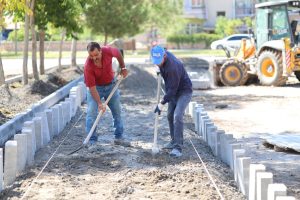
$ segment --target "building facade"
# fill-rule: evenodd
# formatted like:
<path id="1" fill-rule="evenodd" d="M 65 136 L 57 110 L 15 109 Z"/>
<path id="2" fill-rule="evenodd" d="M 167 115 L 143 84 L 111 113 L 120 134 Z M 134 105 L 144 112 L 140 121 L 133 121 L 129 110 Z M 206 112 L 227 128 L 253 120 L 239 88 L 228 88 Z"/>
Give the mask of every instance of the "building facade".
<path id="1" fill-rule="evenodd" d="M 223 16 L 229 19 L 242 18 L 247 17 L 251 17 L 254 15 L 254 11 L 256 0 L 196 0 L 184 0 L 184 5 L 183 10 L 184 16 L 188 21 L 186 26 L 185 33 L 189 34 L 196 33 L 204 31 L 209 32 L 213 32 L 215 28 L 216 21 L 219 16 Z"/>

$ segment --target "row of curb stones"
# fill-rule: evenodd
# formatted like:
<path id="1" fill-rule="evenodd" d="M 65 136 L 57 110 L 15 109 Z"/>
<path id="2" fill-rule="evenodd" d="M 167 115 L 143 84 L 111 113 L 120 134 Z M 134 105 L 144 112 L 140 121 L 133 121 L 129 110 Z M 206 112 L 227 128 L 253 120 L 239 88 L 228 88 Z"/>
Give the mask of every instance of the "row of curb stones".
<path id="1" fill-rule="evenodd" d="M 266 167 L 262 164 L 251 164 L 251 157 L 247 156 L 242 144 L 234 138 L 232 134 L 228 134 L 223 130 L 218 129 L 205 111 L 204 106 L 195 102 L 190 102 L 185 112 L 186 114 L 190 115 L 194 123 L 196 132 L 208 145 L 212 151 L 212 153 L 230 167 L 234 175 L 234 178 L 239 190 L 245 195 L 248 200 L 295 200 L 295 197 L 287 196 L 287 187 L 283 184 L 277 183 L 273 183 L 273 174 L 266 171 Z"/>
<path id="2" fill-rule="evenodd" d="M 62 97 L 57 103 L 49 107 L 34 113 L 32 117 L 23 123 L 21 129 L 21 133 L 14 134 L 13 138 L 5 142 L 4 149 L 0 147 L 0 191 L 8 187 L 13 184 L 17 176 L 21 175 L 26 166 L 33 166 L 35 153 L 46 145 L 56 136 L 60 134 L 75 115 L 82 102 L 85 101 L 87 92 L 84 82 L 78 82 L 76 86 L 70 88 L 66 87 L 68 93 L 66 98 Z M 57 95 L 51 93 L 52 98 L 57 98 Z"/>

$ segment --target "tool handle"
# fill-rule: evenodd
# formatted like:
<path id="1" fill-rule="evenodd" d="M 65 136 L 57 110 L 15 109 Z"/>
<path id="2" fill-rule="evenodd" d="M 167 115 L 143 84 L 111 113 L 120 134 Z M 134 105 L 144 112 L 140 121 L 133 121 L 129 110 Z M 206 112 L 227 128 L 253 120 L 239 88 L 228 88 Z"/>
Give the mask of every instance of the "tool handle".
<path id="1" fill-rule="evenodd" d="M 89 141 L 96 127 L 99 122 L 100 119 L 103 114 L 103 113 L 102 109 L 98 114 L 96 119 L 92 127 L 89 132 L 88 136 L 85 139 L 83 143 L 83 145 L 86 145 Z M 123 79 L 122 75 L 120 79 L 119 79 L 114 87 L 108 97 L 104 103 L 103 107 L 104 105 L 106 108 L 106 106 L 115 92 L 118 88 L 118 87 Z"/>
<path id="2" fill-rule="evenodd" d="M 158 129 L 158 113 L 156 113 L 154 127 L 154 137 L 153 146 L 156 147 L 157 147 L 157 141 L 158 135 L 157 137 L 158 133 L 157 135 Z M 160 99 L 161 82 L 161 76 L 158 72 L 157 75 L 158 80 L 157 89 L 157 103 L 159 103 Z"/>

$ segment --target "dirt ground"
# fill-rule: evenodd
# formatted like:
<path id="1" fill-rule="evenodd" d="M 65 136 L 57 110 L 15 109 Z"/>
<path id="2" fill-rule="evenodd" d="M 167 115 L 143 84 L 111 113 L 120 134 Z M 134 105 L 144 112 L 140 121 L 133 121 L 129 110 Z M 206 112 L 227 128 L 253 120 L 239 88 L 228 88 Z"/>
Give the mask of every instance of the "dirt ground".
<path id="1" fill-rule="evenodd" d="M 295 78 L 291 78 L 286 86 L 282 87 L 267 87 L 256 85 L 237 87 L 219 87 L 211 90 L 201 91 L 195 91 L 193 100 L 204 104 L 206 110 L 218 129 L 223 129 L 226 133 L 230 133 L 234 135 L 246 150 L 246 156 L 251 156 L 251 163 L 260 163 L 265 165 L 268 171 L 273 173 L 273 183 L 283 183 L 287 186 L 288 194 L 296 197 L 296 199 L 300 199 L 300 153 L 293 151 L 276 152 L 274 149 L 265 147 L 264 145 L 265 138 L 277 135 L 300 135 L 300 130 L 299 121 L 300 116 L 299 109 L 300 108 L 299 101 L 300 95 L 299 91 L 300 85 Z"/>
<path id="2" fill-rule="evenodd" d="M 83 104 L 80 110 L 60 135 L 56 137 L 45 147 L 36 153 L 34 165 L 27 168 L 25 172 L 18 177 L 14 185 L 4 190 L 0 195 L 0 199 L 21 199 L 26 193 L 25 199 L 202 199 L 220 199 L 196 153 L 191 144 L 193 143 L 224 198 L 240 200 L 245 199 L 237 189 L 230 169 L 212 154 L 208 147 L 195 133 L 190 117 L 185 117 L 184 146 L 183 155 L 180 159 L 171 158 L 166 151 L 161 151 L 158 155 L 152 156 L 151 151 L 153 137 L 154 115 L 156 82 L 154 77 L 148 73 L 154 70 L 152 66 L 145 66 L 139 67 L 131 66 L 131 75 L 121 84 L 122 106 L 126 137 L 131 140 L 132 146 L 127 147 L 113 145 L 113 133 L 111 115 L 108 110 L 101 119 L 97 131 L 99 135 L 99 141 L 95 146 L 83 149 L 72 155 L 66 155 L 80 145 L 85 138 L 84 129 L 86 104 Z M 247 152 L 251 156 L 253 163 L 259 162 L 266 165 L 268 170 L 272 171 L 274 175 L 274 182 L 286 183 L 289 194 L 300 198 L 299 154 L 282 152 L 276 152 L 263 146 L 259 137 L 263 135 L 287 132 L 298 132 L 297 121 L 297 100 L 300 96 L 297 86 L 282 87 L 278 88 L 255 86 L 227 88 L 217 88 L 212 90 L 194 91 L 193 100 L 203 104 L 218 128 L 234 134 L 242 143 L 247 144 Z M 160 117 L 159 136 L 159 145 L 163 144 L 169 140 L 166 112 Z M 42 173 L 38 176 L 45 165 L 58 147 L 57 151 Z M 221 104 L 226 104 L 227 108 L 221 109 L 216 108 Z M 13 90 L 16 99 L 18 93 Z"/>
<path id="3" fill-rule="evenodd" d="M 117 146 L 112 144 L 113 138 L 111 115 L 109 111 L 103 116 L 97 131 L 100 137 L 98 144 L 94 147 L 86 148 L 72 155 L 66 155 L 72 150 L 79 146 L 85 137 L 84 131 L 85 105 L 60 136 L 54 138 L 49 145 L 38 151 L 35 157 L 35 164 L 24 172 L 11 187 L 3 191 L 0 197 L 2 199 L 20 199 L 26 191 L 25 199 L 220 199 L 188 139 L 192 141 L 206 165 L 225 199 L 244 199 L 242 194 L 238 191 L 233 180 L 233 175 L 227 167 L 213 156 L 207 147 L 190 128 L 189 118 L 185 119 L 186 123 L 185 136 L 186 137 L 183 157 L 176 159 L 170 157 L 167 151 L 162 151 L 157 155 L 153 156 L 151 152 L 153 133 L 155 98 L 155 78 L 143 69 L 151 70 L 148 65 L 143 68 L 131 67 L 131 75 L 122 84 L 121 91 L 122 95 L 123 115 L 125 123 L 125 131 L 127 138 L 132 141 L 132 147 Z M 159 145 L 167 142 L 169 137 L 165 111 L 160 119 L 159 136 Z M 39 172 L 62 141 L 63 143 L 40 176 L 36 179 Z M 135 85 L 140 84 L 141 88 Z M 140 78 L 135 80 L 136 76 Z"/>

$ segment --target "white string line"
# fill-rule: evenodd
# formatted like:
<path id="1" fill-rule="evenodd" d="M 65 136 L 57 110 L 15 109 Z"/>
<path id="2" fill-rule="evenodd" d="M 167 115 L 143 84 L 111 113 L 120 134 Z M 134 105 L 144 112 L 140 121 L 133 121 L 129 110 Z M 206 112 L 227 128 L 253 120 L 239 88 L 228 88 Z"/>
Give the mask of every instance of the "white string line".
<path id="1" fill-rule="evenodd" d="M 35 183 L 39 177 L 43 172 L 44 170 L 52 159 L 60 147 L 67 138 L 67 137 L 74 127 L 81 119 L 84 113 L 83 111 L 81 115 L 79 118 L 69 131 L 62 141 L 56 149 L 52 155 L 45 164 L 39 173 L 36 177 L 31 183 L 30 185 L 23 195 L 21 199 L 22 200 L 26 197 L 27 193 L 31 190 L 32 187 Z"/>
<path id="2" fill-rule="evenodd" d="M 222 200 L 224 200 L 224 198 L 221 193 L 219 189 L 213 179 L 206 167 L 205 163 L 204 163 L 199 154 L 190 138 L 189 139 L 189 140 L 193 147 L 196 153 L 202 164 L 212 183 L 221 199 Z"/>

